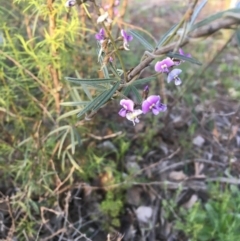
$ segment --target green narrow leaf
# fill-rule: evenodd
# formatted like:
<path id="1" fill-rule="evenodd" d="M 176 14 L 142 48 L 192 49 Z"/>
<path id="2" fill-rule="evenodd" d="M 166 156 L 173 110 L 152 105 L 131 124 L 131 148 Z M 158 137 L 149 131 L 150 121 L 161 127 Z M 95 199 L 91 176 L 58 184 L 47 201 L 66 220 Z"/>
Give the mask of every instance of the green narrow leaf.
<path id="1" fill-rule="evenodd" d="M 193 58 L 187 57 L 177 53 L 167 53 L 166 55 L 169 57 L 178 59 L 190 62 L 194 64 L 201 65 L 202 65 L 201 62 L 200 62 L 197 60 Z"/>
<path id="2" fill-rule="evenodd" d="M 156 79 L 156 76 L 152 77 L 149 77 L 141 79 L 139 79 L 133 82 L 131 85 L 134 86 L 142 84 L 145 84 L 151 81 Z"/>
<path id="3" fill-rule="evenodd" d="M 63 145 L 69 131 L 69 128 L 64 134 L 61 139 L 59 146 L 58 153 L 58 158 L 60 158 L 61 153 Z"/>
<path id="4" fill-rule="evenodd" d="M 48 137 L 58 132 L 62 132 L 61 131 L 69 128 L 69 125 L 64 125 L 66 126 L 57 127 L 59 128 L 55 129 L 52 131 L 47 135 Z"/>
<path id="5" fill-rule="evenodd" d="M 131 90 L 136 97 L 138 103 L 141 103 L 142 102 L 142 98 L 140 94 L 139 93 L 139 92 L 136 88 L 135 86 L 131 86 Z"/>
<path id="6" fill-rule="evenodd" d="M 91 101 L 93 99 L 91 94 L 87 87 L 88 86 L 86 86 L 83 84 L 81 84 L 81 86 L 84 92 Z M 77 77 L 80 79 L 81 79 L 81 77 L 78 71 L 76 70 L 75 72 Z"/>
<path id="7" fill-rule="evenodd" d="M 90 101 L 78 101 L 76 102 L 64 102 L 60 103 L 60 105 L 65 106 L 77 106 L 86 105 L 90 103 Z"/>
<path id="8" fill-rule="evenodd" d="M 63 114 L 64 115 L 59 116 L 58 119 L 59 120 L 63 119 L 70 116 L 75 115 L 78 113 L 79 113 L 80 109 L 79 108 L 74 110 L 73 110 Z"/>
<path id="9" fill-rule="evenodd" d="M 191 26 L 192 26 L 197 17 L 204 6 L 205 6 L 208 1 L 209 0 L 203 0 L 195 9 L 193 14 L 191 18 L 190 25 Z"/>
<path id="10" fill-rule="evenodd" d="M 79 133 L 75 126 L 72 126 L 76 139 L 79 146 L 82 144 L 81 137 L 79 134 Z"/>
<path id="11" fill-rule="evenodd" d="M 71 139 L 71 147 L 72 153 L 74 156 L 75 150 L 75 135 L 73 129 L 73 128 L 70 129 Z"/>
<path id="12" fill-rule="evenodd" d="M 111 64 L 113 63 L 110 63 L 110 67 L 112 72 L 116 77 L 117 78 L 120 80 L 121 79 L 120 76 L 121 76 L 123 72 L 121 73 L 119 73 L 118 69 L 114 69 L 116 68 Z"/>
<path id="13" fill-rule="evenodd" d="M 69 87 L 70 91 L 70 94 L 72 98 L 75 102 L 78 101 L 82 101 L 82 99 L 79 94 L 78 88 L 76 87 Z"/>
<path id="14" fill-rule="evenodd" d="M 115 79 L 82 79 L 69 77 L 65 77 L 66 80 L 72 83 L 79 84 L 85 84 L 89 85 L 98 84 L 105 84 L 115 82 L 119 80 Z"/>
<path id="15" fill-rule="evenodd" d="M 236 36 L 239 49 L 240 47 L 240 27 L 238 27 L 238 29 L 236 31 Z"/>
<path id="16" fill-rule="evenodd" d="M 71 154 L 67 151 L 66 153 L 71 163 L 79 172 L 83 172 L 82 168 L 81 168 L 73 158 Z"/>
<path id="17" fill-rule="evenodd" d="M 84 91 L 84 92 L 91 101 L 93 99 L 91 94 L 86 85 L 82 84 L 81 83 L 82 88 Z"/>
<path id="18" fill-rule="evenodd" d="M 173 31 L 174 33 L 175 28 L 179 27 L 178 26 L 178 24 L 176 24 L 172 26 L 161 38 L 157 44 L 157 48 L 158 48 L 163 45 L 168 38 L 171 34 Z"/>
<path id="19" fill-rule="evenodd" d="M 195 24 L 191 27 L 190 31 L 192 31 L 207 24 L 220 18 L 223 17 L 224 14 L 229 13 L 239 13 L 240 11 L 240 9 L 238 8 L 234 8 L 232 9 L 220 12 L 216 14 L 212 15 L 209 17 Z"/>
<path id="20" fill-rule="evenodd" d="M 128 86 L 124 88 L 123 93 L 123 95 L 127 96 L 130 92 L 131 90 L 131 85 L 128 85 Z"/>
<path id="21" fill-rule="evenodd" d="M 105 78 L 109 78 L 109 73 L 107 67 L 105 65 L 102 67 L 103 73 Z"/>
<path id="22" fill-rule="evenodd" d="M 133 35 L 133 36 L 139 40 L 139 41 L 147 50 L 152 51 L 154 50 L 154 47 L 142 36 L 138 33 L 132 30 L 129 30 L 128 32 Z"/>
<path id="23" fill-rule="evenodd" d="M 110 90 L 111 91 L 107 92 L 103 99 L 100 101 L 99 102 L 97 105 L 98 106 L 95 106 L 93 110 L 97 110 L 98 109 L 109 100 L 118 88 L 120 84 L 119 80 Z"/>
<path id="24" fill-rule="evenodd" d="M 101 84 L 96 84 L 92 85 L 90 84 L 87 86 L 91 86 L 88 88 L 92 88 L 98 90 L 107 90 L 111 87 L 113 86 L 111 84 L 99 85 Z"/>
<path id="25" fill-rule="evenodd" d="M 80 117 L 88 111 L 92 109 L 97 103 L 99 103 L 108 91 L 106 91 L 108 90 L 104 91 L 98 96 L 88 105 L 81 111 L 77 114 L 77 117 Z"/>

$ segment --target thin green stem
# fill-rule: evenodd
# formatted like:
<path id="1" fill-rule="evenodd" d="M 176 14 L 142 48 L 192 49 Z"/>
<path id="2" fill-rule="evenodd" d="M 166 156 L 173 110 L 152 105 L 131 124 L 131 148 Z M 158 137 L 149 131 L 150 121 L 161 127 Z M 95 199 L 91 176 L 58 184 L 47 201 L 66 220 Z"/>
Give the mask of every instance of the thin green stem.
<path id="1" fill-rule="evenodd" d="M 127 75 L 124 64 L 123 65 L 123 61 L 119 53 L 118 49 L 112 36 L 110 32 L 104 23 L 103 21 L 102 25 L 104 29 L 109 37 L 111 41 L 111 43 L 112 43 L 115 50 L 115 52 L 118 58 L 124 74 L 124 83 L 128 82 L 127 81 Z M 94 6 L 96 10 L 99 15 L 101 14 L 99 10 L 98 6 L 94 0 L 93 2 Z"/>

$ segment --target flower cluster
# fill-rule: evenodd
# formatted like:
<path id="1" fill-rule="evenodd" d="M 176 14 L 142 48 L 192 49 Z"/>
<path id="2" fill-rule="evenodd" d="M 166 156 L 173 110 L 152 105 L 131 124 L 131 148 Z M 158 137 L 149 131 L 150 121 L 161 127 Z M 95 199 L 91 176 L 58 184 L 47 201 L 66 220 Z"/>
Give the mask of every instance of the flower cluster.
<path id="1" fill-rule="evenodd" d="M 159 95 L 152 95 L 148 97 L 149 89 L 147 85 L 144 89 L 142 96 L 144 100 L 141 105 L 141 109 L 135 109 L 133 100 L 127 99 L 123 99 L 119 102 L 122 108 L 119 112 L 119 116 L 125 117 L 129 120 L 133 122 L 133 126 L 135 123 L 139 123 L 139 119 L 138 117 L 142 114 L 146 114 L 151 111 L 153 115 L 157 115 L 161 112 L 167 111 L 167 107 L 165 104 L 161 103 L 161 99 Z M 155 72 L 167 73 L 167 82 L 169 83 L 174 80 L 176 85 L 180 85 L 182 82 L 179 76 L 182 70 L 177 68 L 173 69 L 174 66 L 178 66 L 185 61 L 177 59 L 172 59 L 168 57 L 168 58 L 162 60 L 157 62 L 155 66 Z M 122 29 L 121 33 L 124 40 L 124 44 L 128 45 L 128 42 L 132 40 L 132 36 L 127 35 L 127 33 Z M 185 55 L 182 49 L 179 50 L 179 54 L 187 57 L 191 57 L 190 53 Z"/>
<path id="2" fill-rule="evenodd" d="M 155 71 L 157 72 L 166 73 L 167 75 L 167 82 L 169 83 L 174 80 L 175 84 L 176 85 L 180 85 L 182 82 L 179 76 L 182 71 L 181 69 L 171 69 L 175 66 L 177 66 L 184 62 L 183 60 L 173 59 L 169 58 L 167 58 L 161 61 L 158 61 L 155 66 Z M 192 57 L 191 56 L 190 54 L 184 54 L 184 53 L 182 49 L 179 49 L 180 56 L 181 55 L 188 57 Z"/>
<path id="3" fill-rule="evenodd" d="M 128 49 L 129 45 L 129 41 L 130 43 L 133 39 L 133 36 L 132 36 L 128 34 L 127 33 L 126 31 L 122 29 L 121 32 L 122 39 L 123 43 L 123 46 L 125 50 L 130 50 Z M 104 39 L 106 39 L 105 33 L 103 28 L 102 27 L 96 35 L 95 34 L 95 39 L 101 43 Z"/>
<path id="4" fill-rule="evenodd" d="M 95 39 L 99 41 L 101 43 L 105 38 L 105 32 L 103 28 L 101 28 L 99 32 L 99 34 L 98 32 L 95 36 Z"/>
<path id="5" fill-rule="evenodd" d="M 98 61 L 102 55 L 103 51 L 105 55 L 104 62 L 103 60 L 104 64 L 105 64 L 109 62 L 113 62 L 114 56 L 113 51 L 108 48 L 109 44 L 110 46 L 111 41 L 106 34 L 103 28 L 102 27 L 96 35 L 95 33 L 95 39 L 99 42 L 100 46 L 100 50 L 98 56 Z M 121 32 L 121 37 L 118 38 L 119 41 L 120 39 L 123 44 L 120 46 L 119 51 L 121 48 L 121 50 L 123 49 L 128 51 L 129 49 L 129 42 L 133 40 L 133 36 L 129 35 L 126 31 L 122 29 Z"/>
<path id="6" fill-rule="evenodd" d="M 144 114 L 148 114 L 146 113 L 151 112 L 155 115 L 157 115 L 161 112 L 163 112 L 167 110 L 167 106 L 162 103 L 161 104 L 161 99 L 159 95 L 152 95 L 148 97 L 142 102 L 141 109 L 134 109 L 134 103 L 132 100 L 128 99 L 122 99 L 120 102 L 120 106 L 121 104 L 122 108 L 119 112 L 119 115 L 123 117 L 126 117 L 128 120 L 133 122 L 133 125 L 135 125 L 135 123 L 139 123 L 139 118 L 138 120 L 139 115 Z M 147 93 L 149 92 L 148 87 L 145 87 L 144 92 Z"/>

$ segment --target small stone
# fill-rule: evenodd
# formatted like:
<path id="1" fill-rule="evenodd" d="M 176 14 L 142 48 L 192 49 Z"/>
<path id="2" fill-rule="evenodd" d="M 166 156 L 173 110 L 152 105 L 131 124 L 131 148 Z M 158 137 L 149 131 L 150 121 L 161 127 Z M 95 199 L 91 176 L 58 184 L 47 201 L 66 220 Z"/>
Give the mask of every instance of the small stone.
<path id="1" fill-rule="evenodd" d="M 202 136 L 199 135 L 197 136 L 193 139 L 193 144 L 199 147 L 200 147 L 204 144 L 205 140 Z"/>

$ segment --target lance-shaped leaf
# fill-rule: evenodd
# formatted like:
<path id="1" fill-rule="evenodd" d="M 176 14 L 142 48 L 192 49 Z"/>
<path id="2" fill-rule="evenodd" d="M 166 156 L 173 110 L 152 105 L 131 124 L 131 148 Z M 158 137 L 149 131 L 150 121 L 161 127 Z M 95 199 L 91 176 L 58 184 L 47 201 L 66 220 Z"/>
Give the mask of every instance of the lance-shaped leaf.
<path id="1" fill-rule="evenodd" d="M 66 126 L 62 126 L 55 129 L 49 133 L 48 133 L 47 137 L 48 135 L 48 137 L 58 132 L 61 132 L 62 130 L 69 129 L 69 125 L 64 125 Z"/>
<path id="2" fill-rule="evenodd" d="M 87 86 L 83 84 L 81 84 L 81 86 L 84 92 L 91 101 L 93 99 L 91 94 Z M 81 77 L 78 71 L 76 70 L 75 69 L 75 73 L 77 77 L 77 78 L 81 79 Z"/>
<path id="3" fill-rule="evenodd" d="M 238 27 L 238 29 L 236 31 L 236 37 L 239 49 L 240 47 L 240 27 Z"/>
<path id="4" fill-rule="evenodd" d="M 74 129 L 72 128 L 70 129 L 71 139 L 71 145 L 70 143 L 71 146 L 72 154 L 76 153 L 75 152 L 75 146 L 77 143 L 77 141 L 75 141 L 75 136 Z"/>
<path id="5" fill-rule="evenodd" d="M 141 79 L 139 79 L 133 82 L 131 85 L 136 86 L 136 85 L 145 84 L 151 81 L 156 79 L 156 76 L 152 77 L 149 77 Z"/>
<path id="6" fill-rule="evenodd" d="M 98 84 L 105 84 L 115 82 L 119 81 L 116 79 L 105 79 L 107 78 L 99 79 L 82 79 L 69 77 L 65 77 L 66 80 L 72 83 L 79 84 L 85 84 L 89 85 Z"/>
<path id="7" fill-rule="evenodd" d="M 178 59 L 190 62 L 194 64 L 201 65 L 202 65 L 201 62 L 200 62 L 197 60 L 193 58 L 188 57 L 177 53 L 167 53 L 166 55 L 169 57 Z"/>
<path id="8" fill-rule="evenodd" d="M 73 110 L 65 113 L 59 117 L 58 116 L 58 120 L 60 120 L 70 116 L 76 115 L 78 112 L 79 114 L 80 108 L 77 109 Z"/>
<path id="9" fill-rule="evenodd" d="M 79 172 L 83 173 L 83 170 L 82 169 L 77 163 L 72 156 L 67 150 L 66 153 L 71 163 Z"/>
<path id="10" fill-rule="evenodd" d="M 136 97 L 138 103 L 141 103 L 142 102 L 142 98 L 139 92 L 136 88 L 135 86 L 131 86 L 131 90 Z"/>
<path id="11" fill-rule="evenodd" d="M 104 98 L 100 101 L 99 102 L 94 108 L 93 110 L 97 110 L 98 109 L 103 105 L 111 98 L 118 88 L 120 84 L 120 82 L 118 82 L 105 94 Z"/>
<path id="12" fill-rule="evenodd" d="M 60 158 L 61 153 L 63 145 L 66 139 L 67 135 L 69 132 L 70 128 L 69 127 L 63 135 L 60 141 L 58 152 L 58 158 Z"/>
<path id="13" fill-rule="evenodd" d="M 102 66 L 103 73 L 105 78 L 109 78 L 109 73 L 107 68 L 105 64 L 104 66 Z"/>
<path id="14" fill-rule="evenodd" d="M 190 31 L 192 31 L 203 26 L 208 24 L 211 23 L 211 22 L 223 17 L 226 13 L 239 13 L 240 11 L 240 9 L 239 8 L 236 8 L 232 9 L 220 12 L 216 14 L 212 15 L 209 17 L 195 24 L 191 27 Z"/>
<path id="15" fill-rule="evenodd" d="M 131 85 L 129 85 L 123 89 L 123 95 L 127 96 L 130 92 L 131 90 Z"/>
<path id="16" fill-rule="evenodd" d="M 60 105 L 65 106 L 77 106 L 86 105 L 90 103 L 90 101 L 78 101 L 76 102 L 66 102 L 60 103 Z"/>
<path id="17" fill-rule="evenodd" d="M 161 38 L 157 44 L 156 48 L 157 47 L 158 48 L 163 45 L 164 45 L 164 44 L 169 37 L 175 30 L 177 27 L 178 29 L 178 25 L 176 24 L 170 28 Z"/>
<path id="18" fill-rule="evenodd" d="M 154 47 L 142 36 L 138 33 L 132 30 L 127 31 L 135 37 L 135 38 L 139 40 L 139 41 L 147 50 L 152 51 L 154 50 Z"/>
<path id="19" fill-rule="evenodd" d="M 81 137 L 79 134 L 79 133 L 75 126 L 72 126 L 72 128 L 74 131 L 75 137 L 77 142 L 79 146 L 82 144 Z"/>
<path id="20" fill-rule="evenodd" d="M 195 9 L 193 14 L 191 18 L 190 25 L 191 26 L 192 26 L 194 22 L 204 6 L 205 6 L 208 0 L 203 0 Z"/>
<path id="21" fill-rule="evenodd" d="M 92 109 L 93 109 L 93 107 L 99 103 L 105 96 L 105 94 L 109 91 L 105 90 L 107 91 L 104 91 L 99 95 L 95 98 L 94 98 L 92 102 L 91 101 L 89 105 L 88 105 L 82 110 L 77 114 L 77 117 L 80 117 L 81 116 Z"/>

